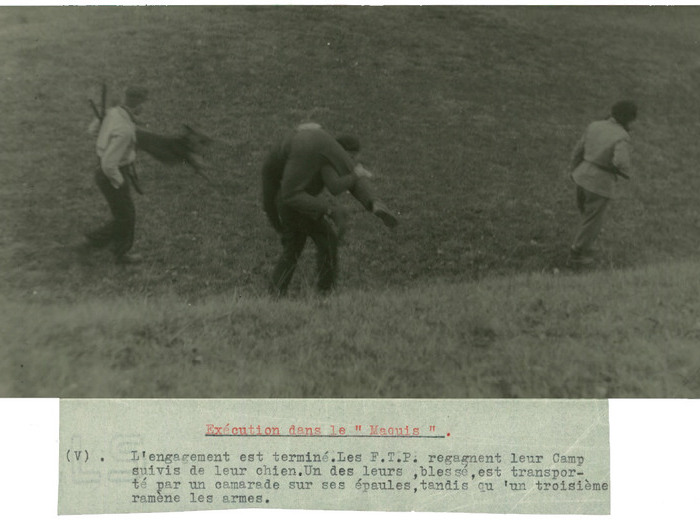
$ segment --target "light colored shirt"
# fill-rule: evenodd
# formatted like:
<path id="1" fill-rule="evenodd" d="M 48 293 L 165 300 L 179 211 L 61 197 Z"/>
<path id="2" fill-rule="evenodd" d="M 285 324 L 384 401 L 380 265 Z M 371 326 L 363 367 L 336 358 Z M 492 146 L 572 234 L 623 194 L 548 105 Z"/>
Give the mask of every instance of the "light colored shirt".
<path id="1" fill-rule="evenodd" d="M 629 133 L 612 117 L 606 120 L 597 121 L 590 124 L 575 147 L 571 159 L 572 178 L 576 184 L 589 191 L 607 198 L 615 198 L 618 173 L 629 176 L 631 147 Z"/>
<path id="2" fill-rule="evenodd" d="M 136 156 L 136 125 L 127 110 L 122 107 L 113 107 L 108 110 L 99 131 L 96 144 L 96 151 L 100 161 L 102 170 L 115 188 L 119 188 L 125 181 L 118 167 L 134 163 Z"/>

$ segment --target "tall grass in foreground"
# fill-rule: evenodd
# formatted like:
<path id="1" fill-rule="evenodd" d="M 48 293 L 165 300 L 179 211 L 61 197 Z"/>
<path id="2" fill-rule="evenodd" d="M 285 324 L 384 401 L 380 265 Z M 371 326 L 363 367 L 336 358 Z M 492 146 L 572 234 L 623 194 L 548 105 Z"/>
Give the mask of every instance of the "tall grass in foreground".
<path id="1" fill-rule="evenodd" d="M 694 397 L 700 396 L 700 312 L 698 301 L 700 266 L 690 262 L 625 271 L 558 276 L 536 274 L 455 285 L 434 284 L 404 291 L 346 292 L 324 299 L 309 297 L 275 302 L 265 297 L 215 297 L 193 305 L 176 298 L 90 300 L 72 306 L 6 302 L 0 307 L 3 338 L 1 368 L 10 376 L 1 383 L 5 396 L 122 397 Z"/>

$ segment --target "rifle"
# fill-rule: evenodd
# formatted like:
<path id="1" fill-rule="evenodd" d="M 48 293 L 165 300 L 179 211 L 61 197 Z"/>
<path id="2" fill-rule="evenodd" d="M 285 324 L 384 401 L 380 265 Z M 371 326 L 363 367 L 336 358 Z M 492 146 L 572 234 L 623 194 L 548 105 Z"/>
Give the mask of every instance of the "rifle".
<path id="1" fill-rule="evenodd" d="M 98 109 L 93 100 L 89 98 L 89 102 L 94 113 L 96 118 L 101 122 L 103 120 L 104 116 Z"/>
<path id="2" fill-rule="evenodd" d="M 89 98 L 89 102 L 94 113 L 97 119 L 102 123 L 103 120 L 106 113 L 106 83 L 103 82 L 101 86 L 101 107 L 99 110 L 98 108 L 93 100 Z"/>

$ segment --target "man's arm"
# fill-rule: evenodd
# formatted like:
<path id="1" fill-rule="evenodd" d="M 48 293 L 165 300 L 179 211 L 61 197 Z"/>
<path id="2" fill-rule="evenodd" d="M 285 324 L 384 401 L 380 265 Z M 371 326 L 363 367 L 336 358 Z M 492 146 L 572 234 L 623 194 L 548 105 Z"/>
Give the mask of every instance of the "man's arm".
<path id="1" fill-rule="evenodd" d="M 299 212 L 310 217 L 315 220 L 326 217 L 334 223 L 337 229 L 337 234 L 339 238 L 343 238 L 347 225 L 347 213 L 342 206 L 335 204 L 329 204 L 325 199 L 314 196 L 302 191 L 289 196 L 284 199 L 284 203 Z"/>
<path id="2" fill-rule="evenodd" d="M 629 190 L 633 196 L 645 205 L 651 205 L 654 199 L 653 191 L 642 185 L 643 183 L 637 175 L 631 177 L 632 171 L 631 161 L 632 147 L 630 140 L 626 138 L 618 142 L 615 146 L 613 157 L 613 161 L 617 174 L 621 176 L 628 181 Z"/>
<path id="3" fill-rule="evenodd" d="M 338 173 L 333 167 L 327 165 L 321 168 L 321 174 L 325 185 L 332 195 L 338 195 L 353 188 L 357 184 L 358 176 L 353 172 L 348 173 L 347 175 L 341 176 Z"/>
<path id="4" fill-rule="evenodd" d="M 631 170 L 630 151 L 631 148 L 628 140 L 624 139 L 616 143 L 613 154 L 613 158 L 612 162 L 619 175 L 626 179 L 629 179 L 629 174 Z"/>
<path id="5" fill-rule="evenodd" d="M 585 135 L 580 138 L 575 147 L 571 155 L 569 170 L 571 174 L 584 159 L 585 145 Z"/>
<path id="6" fill-rule="evenodd" d="M 119 166 L 126 153 L 131 144 L 131 139 L 130 135 L 119 130 L 110 136 L 107 147 L 101 158 L 101 167 L 104 173 L 108 178 L 114 188 L 120 188 L 124 182 L 123 176 L 119 170 Z"/>
<path id="7" fill-rule="evenodd" d="M 99 118 L 94 118 L 89 125 L 87 130 L 89 135 L 94 136 L 92 137 L 97 137 L 102 122 Z"/>
<path id="8" fill-rule="evenodd" d="M 279 191 L 279 202 L 313 219 L 317 219 L 327 213 L 329 208 L 326 199 L 315 196 L 308 192 L 307 189 L 310 185 L 317 187 L 319 193 L 322 189 L 322 179 L 317 178 L 313 180 L 310 174 L 319 168 L 310 166 L 301 159 L 288 159 L 285 165 Z"/>
<path id="9" fill-rule="evenodd" d="M 264 162 L 262 170 L 262 189 L 263 209 L 275 231 L 282 232 L 282 227 L 277 208 L 277 197 L 280 187 L 284 166 L 284 158 L 276 149 L 268 154 Z"/>
<path id="10" fill-rule="evenodd" d="M 284 204 L 303 214 L 315 219 L 317 219 L 328 213 L 331 207 L 326 201 L 325 199 L 311 195 L 303 191 L 299 191 L 283 198 Z"/>

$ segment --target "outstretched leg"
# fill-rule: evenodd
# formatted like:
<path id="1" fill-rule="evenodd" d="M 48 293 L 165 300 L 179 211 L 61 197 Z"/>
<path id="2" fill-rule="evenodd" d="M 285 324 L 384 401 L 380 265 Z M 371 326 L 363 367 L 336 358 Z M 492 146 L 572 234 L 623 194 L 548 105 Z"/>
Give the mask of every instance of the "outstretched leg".
<path id="1" fill-rule="evenodd" d="M 365 208 L 379 218 L 388 228 L 394 228 L 398 225 L 398 221 L 396 217 L 383 202 L 374 195 L 374 191 L 368 180 L 364 177 L 359 177 L 351 192 L 351 193 Z"/>

